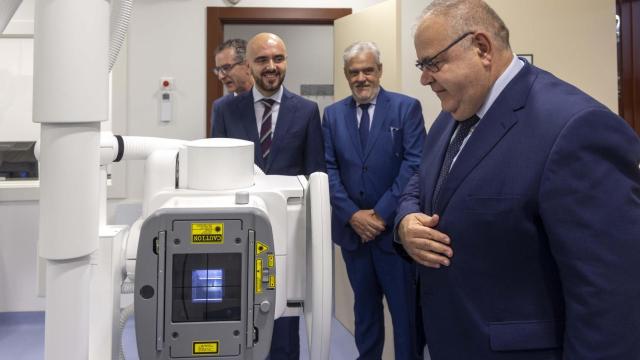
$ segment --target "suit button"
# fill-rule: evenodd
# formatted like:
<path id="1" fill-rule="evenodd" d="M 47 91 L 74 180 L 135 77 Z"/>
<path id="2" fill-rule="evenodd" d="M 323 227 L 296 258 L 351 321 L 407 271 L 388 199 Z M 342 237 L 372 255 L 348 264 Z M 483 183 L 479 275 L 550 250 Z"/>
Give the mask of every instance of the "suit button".
<path id="1" fill-rule="evenodd" d="M 367 166 L 364 166 L 362 169 L 363 172 L 367 172 L 368 169 Z"/>
<path id="2" fill-rule="evenodd" d="M 360 196 L 364 196 L 364 192 L 362 191 L 360 191 Z"/>

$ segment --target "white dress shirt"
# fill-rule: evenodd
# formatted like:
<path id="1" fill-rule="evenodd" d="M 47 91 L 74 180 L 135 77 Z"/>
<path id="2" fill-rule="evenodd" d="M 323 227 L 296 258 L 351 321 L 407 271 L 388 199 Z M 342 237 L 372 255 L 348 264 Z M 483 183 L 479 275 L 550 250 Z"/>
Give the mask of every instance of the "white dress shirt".
<path id="1" fill-rule="evenodd" d="M 276 100 L 271 109 L 271 135 L 273 139 L 275 132 L 276 124 L 277 120 L 284 87 L 282 85 L 276 93 L 269 97 L 266 97 L 259 92 L 254 85 L 252 89 L 254 102 L 254 108 L 258 133 L 259 135 L 261 131 L 262 116 L 263 116 L 265 109 L 264 105 L 260 100 L 264 98 L 268 98 Z"/>
<path id="2" fill-rule="evenodd" d="M 377 99 L 377 94 L 376 96 L 370 103 L 369 101 L 370 106 L 368 107 L 369 121 L 370 119 L 369 126 L 369 131 L 371 128 L 375 107 Z M 360 107 L 361 104 L 357 103 L 356 104 L 356 107 L 357 123 L 359 129 L 363 111 Z"/>

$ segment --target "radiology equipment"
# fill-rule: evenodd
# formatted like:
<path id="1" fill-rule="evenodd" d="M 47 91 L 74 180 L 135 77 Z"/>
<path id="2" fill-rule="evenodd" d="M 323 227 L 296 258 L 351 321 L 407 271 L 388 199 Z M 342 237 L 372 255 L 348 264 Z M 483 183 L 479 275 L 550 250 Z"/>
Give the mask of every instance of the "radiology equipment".
<path id="1" fill-rule="evenodd" d="M 235 139 L 206 139 L 188 142 L 168 139 L 124 137 L 102 134 L 100 150 L 103 164 L 116 160 L 145 158 L 145 190 L 141 217 L 130 227 L 102 225 L 98 251 L 91 258 L 91 275 L 89 341 L 89 359 L 116 359 L 120 348 L 120 333 L 117 325 L 120 312 L 120 290 L 124 282 L 135 281 L 133 290 L 137 345 L 140 359 L 264 359 L 269 352 L 274 320 L 280 316 L 305 315 L 311 359 L 328 359 L 333 298 L 332 285 L 332 249 L 330 237 L 328 179 L 325 173 L 313 173 L 308 180 L 303 176 L 282 176 L 264 175 L 253 163 L 253 143 Z"/>
<path id="2" fill-rule="evenodd" d="M 217 356 L 233 359 L 264 359 L 269 352 L 274 318 L 288 314 L 299 314 L 302 306 L 306 311 L 311 337 L 312 358 L 323 358 L 322 351 L 318 346 L 328 347 L 332 298 L 332 269 L 327 177 L 323 173 L 312 174 L 309 184 L 304 177 L 253 175 L 253 143 L 234 139 L 209 139 L 187 143 L 180 152 L 165 152 L 146 161 L 149 173 L 179 174 L 178 187 L 169 185 L 176 177 L 167 178 L 167 184 L 145 201 L 145 215 L 139 231 L 135 271 L 135 318 L 139 352 L 142 359 L 163 359 Z"/>

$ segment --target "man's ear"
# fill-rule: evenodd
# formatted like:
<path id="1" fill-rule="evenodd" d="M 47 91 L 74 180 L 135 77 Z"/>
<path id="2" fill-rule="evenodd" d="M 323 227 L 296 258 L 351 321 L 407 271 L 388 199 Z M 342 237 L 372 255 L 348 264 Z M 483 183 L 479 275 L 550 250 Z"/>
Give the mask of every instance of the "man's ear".
<path id="1" fill-rule="evenodd" d="M 473 39 L 474 45 L 481 60 L 490 62 L 492 58 L 493 48 L 493 44 L 491 38 L 486 34 L 482 32 L 479 32 L 474 35 Z"/>

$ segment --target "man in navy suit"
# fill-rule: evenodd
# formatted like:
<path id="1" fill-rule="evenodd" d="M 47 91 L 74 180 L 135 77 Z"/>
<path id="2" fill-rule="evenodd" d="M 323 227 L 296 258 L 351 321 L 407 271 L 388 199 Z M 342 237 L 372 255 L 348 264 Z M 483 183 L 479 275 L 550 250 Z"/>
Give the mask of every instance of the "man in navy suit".
<path id="1" fill-rule="evenodd" d="M 361 359 L 381 359 L 384 341 L 383 294 L 387 301 L 393 322 L 395 360 L 417 359 L 422 350 L 416 340 L 414 267 L 395 254 L 392 244 L 393 238 L 392 226 L 398 199 L 409 178 L 417 171 L 425 137 L 425 130 L 421 107 L 417 100 L 401 94 L 386 91 L 380 87 L 382 65 L 378 48 L 372 42 L 356 42 L 344 51 L 344 73 L 352 91 L 352 95 L 326 108 L 323 119 L 326 163 L 329 177 L 332 209 L 332 235 L 334 242 L 340 246 L 355 299 L 355 340 Z"/>
<path id="2" fill-rule="evenodd" d="M 220 107 L 213 129 L 213 137 L 227 137 L 254 141 L 255 162 L 266 174 L 287 175 L 308 175 L 317 171 L 326 171 L 319 112 L 317 104 L 290 92 L 282 84 L 286 75 L 287 59 L 286 48 L 282 40 L 275 34 L 262 33 L 257 35 L 249 42 L 247 55 L 252 75 L 255 81 L 252 91 L 240 94 Z M 267 121 L 271 122 L 269 128 L 262 126 Z"/>
<path id="3" fill-rule="evenodd" d="M 309 175 L 314 172 L 326 171 L 319 111 L 317 104 L 290 92 L 282 84 L 285 78 L 287 63 L 287 54 L 284 42 L 276 34 L 260 33 L 250 40 L 247 46 L 247 57 L 255 85 L 252 90 L 238 95 L 220 106 L 213 127 L 213 137 L 224 137 L 242 139 L 254 142 L 254 161 L 266 174 L 281 175 Z M 281 317 L 275 321 L 270 356 L 271 360 L 290 359 L 299 359 L 299 317 Z"/>
<path id="4" fill-rule="evenodd" d="M 421 266 L 419 273 L 424 325 L 431 359 L 516 360 L 627 360 L 640 358 L 640 139 L 620 117 L 578 89 L 512 55 L 506 25 L 486 3 L 476 0 L 435 0 L 425 9 L 414 38 L 422 85 L 430 86 L 441 102 L 442 110 L 429 131 L 420 170 L 409 182 L 398 207 L 397 230 L 404 250 Z"/>
<path id="5" fill-rule="evenodd" d="M 229 100 L 238 94 L 251 90 L 254 83 L 248 63 L 246 61 L 246 41 L 242 39 L 231 39 L 224 42 L 217 47 L 215 51 L 215 62 L 216 66 L 213 70 L 216 75 L 226 88 L 228 92 L 226 95 L 214 100 L 211 115 L 211 126 L 213 127 L 215 117 L 217 116 L 218 110 L 221 104 Z"/>

